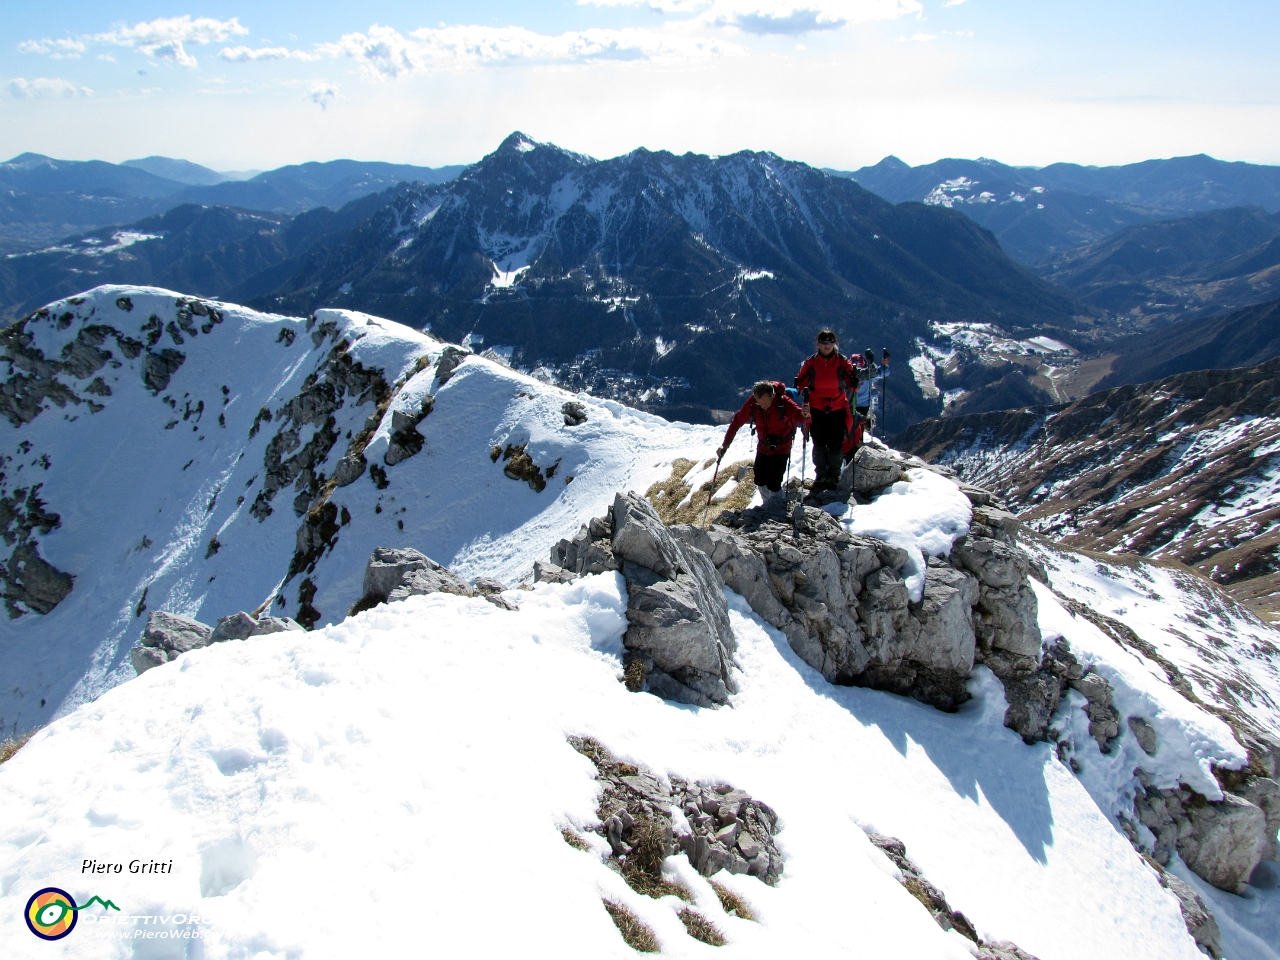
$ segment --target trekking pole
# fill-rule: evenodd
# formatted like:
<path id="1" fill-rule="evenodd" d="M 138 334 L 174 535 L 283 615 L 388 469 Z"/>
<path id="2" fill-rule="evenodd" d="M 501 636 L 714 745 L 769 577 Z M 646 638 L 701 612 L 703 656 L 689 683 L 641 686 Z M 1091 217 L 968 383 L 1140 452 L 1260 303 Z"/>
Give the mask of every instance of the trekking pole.
<path id="1" fill-rule="evenodd" d="M 708 493 L 707 503 L 704 512 L 703 530 L 707 529 L 707 522 L 709 515 L 709 510 L 716 487 L 716 480 L 718 477 L 718 471 L 720 464 L 722 455 L 717 453 L 716 466 Z"/>

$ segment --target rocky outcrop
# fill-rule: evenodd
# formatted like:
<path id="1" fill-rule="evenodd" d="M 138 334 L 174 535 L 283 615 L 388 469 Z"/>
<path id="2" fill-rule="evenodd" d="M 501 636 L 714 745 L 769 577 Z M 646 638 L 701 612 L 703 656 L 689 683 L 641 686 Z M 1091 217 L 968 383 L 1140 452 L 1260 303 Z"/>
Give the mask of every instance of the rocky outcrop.
<path id="1" fill-rule="evenodd" d="M 784 860 L 774 838 L 780 827 L 779 817 L 769 806 L 727 783 L 703 784 L 671 776 L 668 783 L 653 771 L 614 759 L 600 743 L 591 738 L 571 737 L 569 742 L 595 765 L 600 788 L 598 833 L 608 841 L 612 855 L 609 863 L 631 882 L 644 879 L 643 874 L 660 875 L 661 860 L 682 851 L 701 875 L 711 877 L 721 870 L 755 877 L 767 884 L 775 886 L 784 873 Z M 645 857 L 658 862 L 639 865 L 635 861 Z"/>
<path id="2" fill-rule="evenodd" d="M 374 550 L 366 568 L 363 584 L 362 610 L 382 602 L 395 602 L 411 596 L 438 593 L 447 593 L 463 596 L 473 596 L 475 592 L 465 580 L 414 548 L 395 548 L 379 547 Z"/>
<path id="3" fill-rule="evenodd" d="M 925 907 L 942 929 L 956 931 L 974 944 L 974 955 L 980 960 L 1035 960 L 1037 959 L 1008 940 L 986 942 L 981 939 L 973 925 L 964 914 L 950 907 L 943 893 L 926 878 L 918 866 L 907 856 L 904 843 L 896 838 L 870 832 L 867 838 L 890 859 L 901 873 L 900 881 L 909 893 Z"/>
<path id="4" fill-rule="evenodd" d="M 630 493 L 616 495 L 610 514 L 611 549 L 628 584 L 627 630 L 623 642 L 630 654 L 641 662 L 649 689 L 667 699 L 704 706 L 724 705 L 737 687 L 730 673 L 736 646 L 719 577 L 708 556 L 676 539 L 644 497 Z"/>
<path id="5" fill-rule="evenodd" d="M 454 345 L 446 345 L 443 350 L 441 355 L 436 364 L 436 384 L 442 388 L 452 377 L 456 370 L 466 358 L 472 355 L 471 351 Z"/>
<path id="6" fill-rule="evenodd" d="M 292 619 L 264 616 L 255 619 L 251 614 L 240 612 L 219 619 L 216 626 L 212 627 L 188 617 L 159 611 L 149 613 L 147 625 L 138 643 L 130 651 L 131 663 L 138 674 L 172 660 L 185 652 L 230 640 L 239 640 L 286 631 L 300 631 L 305 629 Z"/>
<path id="7" fill-rule="evenodd" d="M 1191 870 L 1215 887 L 1232 892 L 1241 892 L 1266 849 L 1266 815 L 1258 806 L 1237 795 L 1225 792 L 1222 801 L 1212 802 L 1184 785 L 1172 790 L 1156 788 L 1147 774 L 1139 769 L 1137 773 L 1141 786 L 1134 800 L 1134 811 L 1139 821 L 1152 834 L 1151 857 L 1163 866 L 1176 851 Z"/>
<path id="8" fill-rule="evenodd" d="M 431 413 L 434 405 L 434 396 L 429 395 L 422 400 L 417 410 L 411 411 L 392 411 L 391 432 L 388 448 L 383 458 L 387 466 L 392 466 L 417 454 L 423 449 L 425 439 L 416 429 L 418 424 Z"/>
<path id="9" fill-rule="evenodd" d="M 0 563 L 0 581 L 3 585 L 3 595 L 10 618 L 20 617 L 25 609 L 42 614 L 49 614 L 73 589 L 74 578 L 50 564 L 40 556 L 37 542 L 29 541 L 17 544 L 6 563 Z"/>
<path id="10" fill-rule="evenodd" d="M 191 618 L 154 610 L 149 616 L 147 625 L 139 642 L 131 651 L 131 662 L 138 674 L 153 667 L 172 660 L 181 654 L 208 645 L 213 633 L 212 628 Z"/>

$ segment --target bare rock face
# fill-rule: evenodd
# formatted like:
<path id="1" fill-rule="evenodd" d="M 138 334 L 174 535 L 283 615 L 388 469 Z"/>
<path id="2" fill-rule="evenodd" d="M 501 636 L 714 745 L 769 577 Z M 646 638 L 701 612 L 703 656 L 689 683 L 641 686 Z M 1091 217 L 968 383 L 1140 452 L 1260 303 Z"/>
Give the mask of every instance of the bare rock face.
<path id="1" fill-rule="evenodd" d="M 392 466 L 420 453 L 426 440 L 416 429 L 418 424 L 431 413 L 434 406 L 434 396 L 428 396 L 422 400 L 418 410 L 410 411 L 394 410 L 391 416 L 391 434 L 384 460 L 387 466 Z"/>
<path id="2" fill-rule="evenodd" d="M 40 556 L 37 544 L 33 540 L 16 544 L 7 564 L 0 563 L 0 582 L 3 586 L 5 600 L 11 619 L 22 614 L 22 608 L 18 604 L 38 613 L 47 615 L 73 590 L 74 578 L 50 564 Z"/>
<path id="3" fill-rule="evenodd" d="M 475 593 L 465 580 L 415 549 L 379 547 L 375 549 L 367 565 L 363 583 L 364 597 L 360 602 L 364 609 L 379 602 L 395 602 L 411 596 L 441 592 L 470 597 Z"/>
<path id="4" fill-rule="evenodd" d="M 922 602 L 912 605 L 903 572 L 909 558 L 905 551 L 881 541 L 852 536 L 826 512 L 802 507 L 788 524 L 764 508 L 728 518 L 733 527 L 713 526 L 708 532 L 690 526 L 672 527 L 672 534 L 711 558 L 726 585 L 743 595 L 756 613 L 785 633 L 794 652 L 831 682 L 874 687 L 909 696 L 950 711 L 968 699 L 966 682 L 975 660 L 974 606 L 980 597 L 979 581 L 972 574 L 942 560 L 929 561 Z"/>
<path id="5" fill-rule="evenodd" d="M 973 574 L 979 582 L 979 594 L 974 621 L 975 633 L 983 649 L 999 649 L 1021 656 L 1040 658 L 1041 639 L 1038 623 L 1038 605 L 1029 581 L 1030 565 L 1025 555 L 1014 546 L 990 538 L 971 535 L 956 542 L 951 555 L 961 568 Z"/>
<path id="6" fill-rule="evenodd" d="M 732 655 L 736 646 L 719 577 L 708 556 L 674 538 L 647 500 L 636 493 L 617 494 L 611 512 L 611 550 L 627 582 L 629 598 L 627 616 L 629 623 L 623 645 L 642 662 L 649 689 L 664 698 L 704 706 L 724 705 L 737 687 L 731 675 Z"/>

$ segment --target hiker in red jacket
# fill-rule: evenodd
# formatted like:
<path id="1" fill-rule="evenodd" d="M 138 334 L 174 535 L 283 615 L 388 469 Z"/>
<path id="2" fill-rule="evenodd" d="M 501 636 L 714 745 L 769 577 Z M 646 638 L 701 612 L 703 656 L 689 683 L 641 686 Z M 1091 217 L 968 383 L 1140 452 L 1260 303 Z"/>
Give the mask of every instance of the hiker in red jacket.
<path id="1" fill-rule="evenodd" d="M 831 329 L 823 329 L 817 336 L 817 352 L 804 362 L 794 384 L 808 398 L 803 412 L 812 416 L 813 461 L 815 469 L 814 491 L 834 489 L 838 484 L 842 460 L 842 446 L 848 430 L 849 402 L 847 391 L 856 390 L 859 383 L 855 363 L 838 352 L 836 334 Z"/>
<path id="2" fill-rule="evenodd" d="M 809 419 L 799 406 L 787 396 L 784 384 L 780 382 L 760 381 L 755 384 L 752 395 L 730 422 L 723 442 L 716 455 L 722 457 L 731 444 L 738 430 L 749 421 L 753 423 L 757 437 L 757 452 L 754 467 L 755 482 L 758 487 L 777 493 L 781 488 L 796 428 Z"/>

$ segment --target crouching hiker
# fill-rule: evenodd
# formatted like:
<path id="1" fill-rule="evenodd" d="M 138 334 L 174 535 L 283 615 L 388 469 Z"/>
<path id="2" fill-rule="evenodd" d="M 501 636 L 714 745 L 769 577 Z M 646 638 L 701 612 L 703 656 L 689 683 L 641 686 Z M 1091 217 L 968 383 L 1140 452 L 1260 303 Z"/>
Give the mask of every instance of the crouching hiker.
<path id="1" fill-rule="evenodd" d="M 750 421 L 757 436 L 757 451 L 754 466 L 755 483 L 762 491 L 766 489 L 776 494 L 781 490 L 796 428 L 808 420 L 800 407 L 786 395 L 785 385 L 780 382 L 762 381 L 755 384 L 751 396 L 730 422 L 723 442 L 716 455 L 722 457 L 731 444 L 738 430 Z"/>

